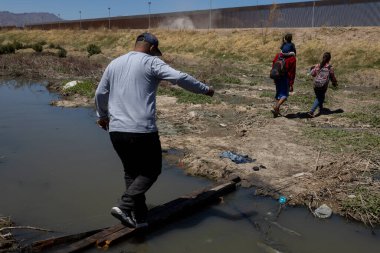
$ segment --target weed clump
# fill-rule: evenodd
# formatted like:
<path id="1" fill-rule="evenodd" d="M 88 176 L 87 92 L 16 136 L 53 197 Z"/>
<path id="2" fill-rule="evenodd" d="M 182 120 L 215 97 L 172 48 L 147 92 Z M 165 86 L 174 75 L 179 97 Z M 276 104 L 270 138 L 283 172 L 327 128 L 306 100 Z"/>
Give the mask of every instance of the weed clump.
<path id="1" fill-rule="evenodd" d="M 93 98 L 95 94 L 96 84 L 95 86 L 94 82 L 86 80 L 87 81 L 81 81 L 77 83 L 78 84 L 65 90 L 65 95 L 69 95 L 68 96 L 76 94 L 90 98 Z"/>
<path id="2" fill-rule="evenodd" d="M 15 41 L 13 43 L 13 48 L 14 46 L 15 50 L 19 50 L 24 48 L 24 46 L 21 42 Z"/>
<path id="3" fill-rule="evenodd" d="M 210 104 L 214 102 L 210 97 L 198 94 L 195 94 L 182 89 L 160 86 L 158 90 L 158 95 L 165 95 L 175 97 L 178 99 L 177 102 L 180 103 L 205 104 Z"/>
<path id="4" fill-rule="evenodd" d="M 43 46 L 41 44 L 37 43 L 36 43 L 32 45 L 32 48 L 35 52 L 40 53 L 43 51 Z"/>
<path id="5" fill-rule="evenodd" d="M 351 198 L 347 198 L 343 203 L 343 209 L 348 215 L 357 220 L 360 220 L 366 224 L 374 225 L 372 223 L 380 223 L 380 196 L 379 192 L 369 190 L 361 186 L 357 186 L 354 190 Z"/>
<path id="6" fill-rule="evenodd" d="M 101 52 L 101 51 L 100 47 L 94 44 L 91 44 L 87 46 L 88 57 L 89 57 L 96 54 L 100 54 Z"/>
<path id="7" fill-rule="evenodd" d="M 67 52 L 64 48 L 60 47 L 59 47 L 57 55 L 59 56 L 57 57 L 64 58 L 67 56 Z"/>
<path id="8" fill-rule="evenodd" d="M 15 48 L 13 44 L 7 43 L 9 44 L 3 45 L 1 45 L 0 48 L 0 54 L 8 54 L 15 53 Z"/>

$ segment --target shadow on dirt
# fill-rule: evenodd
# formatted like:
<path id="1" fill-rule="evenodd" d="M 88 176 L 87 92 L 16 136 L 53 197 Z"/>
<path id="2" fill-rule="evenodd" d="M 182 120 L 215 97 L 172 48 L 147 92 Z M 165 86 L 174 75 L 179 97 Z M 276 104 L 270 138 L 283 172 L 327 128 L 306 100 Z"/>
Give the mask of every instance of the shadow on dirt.
<path id="1" fill-rule="evenodd" d="M 291 119 L 298 119 L 313 118 L 307 113 L 309 112 L 298 112 L 296 113 L 292 113 L 285 115 L 286 118 Z M 322 115 L 328 115 L 340 113 L 342 113 L 345 111 L 342 109 L 331 110 L 328 108 L 324 108 L 321 112 L 315 115 L 314 117 L 318 117 Z"/>

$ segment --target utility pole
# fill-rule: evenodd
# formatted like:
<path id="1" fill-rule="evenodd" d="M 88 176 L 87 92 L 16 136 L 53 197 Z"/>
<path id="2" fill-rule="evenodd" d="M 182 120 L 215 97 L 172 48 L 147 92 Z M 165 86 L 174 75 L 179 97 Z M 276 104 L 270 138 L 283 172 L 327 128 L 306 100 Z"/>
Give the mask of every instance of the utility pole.
<path id="1" fill-rule="evenodd" d="M 148 32 L 150 30 L 151 24 L 151 1 L 148 1 L 149 14 L 148 23 Z"/>
<path id="2" fill-rule="evenodd" d="M 80 29 L 82 29 L 81 16 L 81 12 L 82 14 L 81 10 L 79 10 L 80 20 Z"/>
<path id="3" fill-rule="evenodd" d="M 209 0 L 209 5 L 210 3 L 209 10 L 209 29 L 213 28 L 212 27 L 211 23 L 212 17 L 211 19 L 212 9 L 212 0 Z"/>
<path id="4" fill-rule="evenodd" d="M 315 12 L 315 1 L 313 1 L 312 14 L 312 26 L 314 29 L 314 24 L 315 20 L 314 22 Z"/>
<path id="5" fill-rule="evenodd" d="M 109 22 L 109 31 L 111 28 L 111 24 L 110 13 L 110 9 L 112 8 L 108 7 L 109 17 L 108 22 L 109 20 L 108 24 Z"/>

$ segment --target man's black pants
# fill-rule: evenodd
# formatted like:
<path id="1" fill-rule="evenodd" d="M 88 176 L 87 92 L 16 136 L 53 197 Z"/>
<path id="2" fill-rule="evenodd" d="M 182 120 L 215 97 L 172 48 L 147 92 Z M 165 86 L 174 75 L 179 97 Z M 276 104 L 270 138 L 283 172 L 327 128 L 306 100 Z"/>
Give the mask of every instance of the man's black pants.
<path id="1" fill-rule="evenodd" d="M 135 218 L 145 218 L 148 210 L 145 201 L 145 194 L 157 179 L 157 178 L 161 172 L 162 162 L 162 154 L 161 145 L 158 132 L 150 133 L 138 133 L 116 132 L 110 132 L 110 136 L 112 144 L 123 164 L 124 170 L 124 175 L 126 190 L 122 196 L 118 207 L 124 211 L 134 211 L 137 217 Z"/>

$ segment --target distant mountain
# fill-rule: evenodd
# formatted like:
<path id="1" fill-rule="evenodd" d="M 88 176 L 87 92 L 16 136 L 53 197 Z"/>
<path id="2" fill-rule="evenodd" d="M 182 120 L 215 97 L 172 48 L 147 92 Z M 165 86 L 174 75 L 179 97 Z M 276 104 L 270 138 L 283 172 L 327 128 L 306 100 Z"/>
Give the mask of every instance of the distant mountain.
<path id="1" fill-rule="evenodd" d="M 5 11 L 0 12 L 0 26 L 14 26 L 23 27 L 24 25 L 31 24 L 39 23 L 52 22 L 61 20 L 63 19 L 61 19 L 55 15 L 50 13 L 22 13 L 18 14 Z"/>

